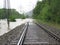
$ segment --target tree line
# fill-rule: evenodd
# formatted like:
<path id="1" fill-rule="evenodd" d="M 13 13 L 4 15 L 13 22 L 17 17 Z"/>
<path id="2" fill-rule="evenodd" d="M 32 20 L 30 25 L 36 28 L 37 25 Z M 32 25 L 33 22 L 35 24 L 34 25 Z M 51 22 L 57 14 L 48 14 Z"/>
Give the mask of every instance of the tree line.
<path id="1" fill-rule="evenodd" d="M 26 19 L 25 18 L 27 17 L 23 14 L 21 14 L 14 9 L 0 9 L 0 19 L 7 19 L 7 18 L 11 21 L 13 21 L 18 18 Z"/>
<path id="2" fill-rule="evenodd" d="M 60 0 L 41 0 L 43 1 L 38 1 L 36 6 L 33 11 L 33 18 L 38 19 L 44 21 L 57 23 L 60 23 Z"/>

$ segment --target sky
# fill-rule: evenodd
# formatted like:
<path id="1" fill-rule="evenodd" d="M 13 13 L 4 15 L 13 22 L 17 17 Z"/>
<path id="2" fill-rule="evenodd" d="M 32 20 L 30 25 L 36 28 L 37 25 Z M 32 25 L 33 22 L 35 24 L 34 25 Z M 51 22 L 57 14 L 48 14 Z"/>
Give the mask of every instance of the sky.
<path id="1" fill-rule="evenodd" d="M 17 10 L 17 11 L 22 13 L 32 11 L 30 10 L 34 9 L 34 7 L 35 7 L 38 0 L 10 0 L 10 8 L 13 8 Z M 0 8 L 2 8 L 4 4 L 4 2 L 3 4 L 4 0 L 1 0 L 0 3 Z M 42 0 L 40 0 L 40 1 L 41 1 Z"/>

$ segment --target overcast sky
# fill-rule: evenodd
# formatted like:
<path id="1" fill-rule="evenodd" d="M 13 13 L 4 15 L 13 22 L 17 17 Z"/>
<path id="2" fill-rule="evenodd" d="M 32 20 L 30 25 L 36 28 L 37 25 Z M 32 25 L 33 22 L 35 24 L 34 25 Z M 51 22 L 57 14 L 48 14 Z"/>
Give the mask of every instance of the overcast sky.
<path id="1" fill-rule="evenodd" d="M 22 12 L 27 12 L 32 10 L 35 6 L 38 0 L 10 0 L 10 4 L 11 8 L 15 8 L 17 11 Z M 4 0 L 1 0 L 0 3 L 0 8 L 2 8 L 4 3 L 3 4 Z"/>

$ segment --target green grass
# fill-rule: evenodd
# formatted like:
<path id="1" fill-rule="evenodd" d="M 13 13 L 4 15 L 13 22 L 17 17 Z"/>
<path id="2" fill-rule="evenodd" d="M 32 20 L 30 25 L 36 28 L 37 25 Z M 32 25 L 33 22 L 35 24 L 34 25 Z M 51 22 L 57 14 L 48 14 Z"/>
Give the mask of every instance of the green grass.
<path id="1" fill-rule="evenodd" d="M 60 24 L 55 23 L 53 22 L 49 22 L 38 20 L 36 21 L 39 23 L 40 23 L 48 25 L 58 29 L 60 29 Z"/>

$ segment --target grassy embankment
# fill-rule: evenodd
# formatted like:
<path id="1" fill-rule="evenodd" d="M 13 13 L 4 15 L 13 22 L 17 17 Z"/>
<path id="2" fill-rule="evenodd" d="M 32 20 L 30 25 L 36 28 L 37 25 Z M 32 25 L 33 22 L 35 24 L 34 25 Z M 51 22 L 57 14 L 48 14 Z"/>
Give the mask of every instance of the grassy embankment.
<path id="1" fill-rule="evenodd" d="M 39 20 L 35 20 L 39 23 L 40 23 L 48 25 L 55 28 L 60 29 L 60 24 L 59 24 L 52 22 L 48 22 Z"/>

